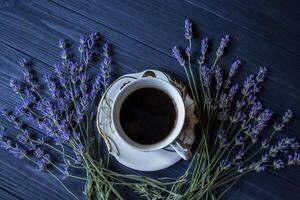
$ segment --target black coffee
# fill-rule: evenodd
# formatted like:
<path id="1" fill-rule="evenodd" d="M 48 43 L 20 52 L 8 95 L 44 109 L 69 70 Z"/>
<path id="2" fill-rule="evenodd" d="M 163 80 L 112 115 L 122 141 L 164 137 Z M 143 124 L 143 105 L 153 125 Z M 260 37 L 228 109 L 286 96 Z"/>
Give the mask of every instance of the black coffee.
<path id="1" fill-rule="evenodd" d="M 149 87 L 150 88 L 142 88 L 135 91 L 128 96 L 123 103 L 121 107 L 120 114 L 120 119 L 121 125 L 126 135 L 134 141 L 141 144 L 153 144 L 158 142 L 164 139 L 173 129 L 176 118 L 176 109 L 172 100 L 166 93 L 158 89 Z"/>

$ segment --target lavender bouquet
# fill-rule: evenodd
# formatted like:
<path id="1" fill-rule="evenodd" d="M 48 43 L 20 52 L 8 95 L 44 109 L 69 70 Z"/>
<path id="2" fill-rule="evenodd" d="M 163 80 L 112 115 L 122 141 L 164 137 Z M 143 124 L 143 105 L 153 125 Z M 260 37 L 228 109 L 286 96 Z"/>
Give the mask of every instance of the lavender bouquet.
<path id="1" fill-rule="evenodd" d="M 280 132 L 292 118 L 293 114 L 291 110 L 287 110 L 283 115 L 281 121 L 270 124 L 270 120 L 273 114 L 272 110 L 265 108 L 257 98 L 257 96 L 261 89 L 261 85 L 264 80 L 267 69 L 264 67 L 260 67 L 258 73 L 247 77 L 242 87 L 232 81 L 241 65 L 241 61 L 238 60 L 233 63 L 228 73 L 224 75 L 222 67 L 218 65 L 218 61 L 222 57 L 230 39 L 228 35 L 222 38 L 214 60 L 210 67 L 206 59 L 208 48 L 208 38 L 201 39 L 200 55 L 194 68 L 192 58 L 192 25 L 190 21 L 185 19 L 185 37 L 189 43 L 184 54 L 175 46 L 172 51 L 174 56 L 185 71 L 193 97 L 196 103 L 196 111 L 200 121 L 200 129 L 198 135 L 200 142 L 190 166 L 184 175 L 179 178 L 178 183 L 173 185 L 171 189 L 172 193 L 176 193 L 176 196 L 171 194 L 165 199 L 185 199 L 189 200 L 208 199 L 219 199 L 243 176 L 251 172 L 256 172 L 260 173 L 269 169 L 276 170 L 289 166 L 300 164 L 300 154 L 297 152 L 299 145 L 294 138 L 284 137 L 277 139 L 274 136 Z"/>
<path id="2" fill-rule="evenodd" d="M 86 185 L 84 193 L 87 199 L 107 200 L 108 199 L 124 199 L 117 189 L 123 186 L 126 186 L 140 193 L 143 191 L 143 196 L 147 197 L 150 195 L 154 197 L 161 194 L 164 188 L 160 182 L 144 177 L 120 174 L 110 170 L 108 166 L 109 164 L 108 154 L 100 153 L 100 146 L 106 137 L 101 138 L 95 130 L 93 122 L 95 113 L 94 103 L 103 95 L 110 83 L 110 75 L 111 71 L 110 66 L 111 60 L 109 46 L 106 42 L 102 47 L 102 59 L 99 69 L 99 73 L 93 76 L 89 76 L 88 69 L 90 64 L 97 55 L 96 47 L 98 42 L 99 37 L 99 33 L 93 33 L 86 37 L 82 36 L 80 40 L 80 44 L 78 48 L 79 54 L 79 61 L 76 61 L 76 57 L 71 55 L 70 45 L 64 40 L 60 40 L 58 46 L 62 50 L 61 54 L 62 62 L 54 65 L 54 75 L 45 74 L 42 82 L 38 81 L 34 75 L 32 68 L 32 64 L 29 60 L 23 59 L 19 64 L 23 71 L 24 80 L 11 79 L 9 84 L 12 89 L 22 100 L 22 104 L 16 107 L 14 111 L 3 108 L 0 110 L 0 114 L 16 128 L 19 132 L 17 135 L 11 134 L 3 125 L 0 134 L 0 146 L 19 159 L 26 159 L 35 164 L 37 169 L 48 173 L 58 180 L 61 185 L 68 191 L 73 198 L 78 199 L 63 183 L 64 178 L 72 178 L 86 181 Z M 76 170 L 82 170 L 86 175 L 84 176 L 73 175 Z M 38 129 L 43 135 L 35 133 L 30 127 Z M 43 94 L 43 85 L 45 84 L 48 92 Z"/>

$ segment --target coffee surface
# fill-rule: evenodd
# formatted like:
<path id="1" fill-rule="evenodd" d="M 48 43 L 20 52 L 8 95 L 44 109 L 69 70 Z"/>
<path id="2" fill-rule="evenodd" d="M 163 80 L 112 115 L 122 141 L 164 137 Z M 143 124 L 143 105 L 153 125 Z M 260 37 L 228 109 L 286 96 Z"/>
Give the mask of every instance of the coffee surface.
<path id="1" fill-rule="evenodd" d="M 141 144 L 153 144 L 158 142 L 162 140 L 169 135 L 173 128 L 175 123 L 176 117 L 176 109 L 172 100 L 166 93 L 161 90 L 154 88 L 148 87 L 150 88 L 142 88 L 135 91 L 130 94 L 124 101 L 121 107 L 120 114 L 120 119 L 121 125 L 126 135 L 134 141 Z"/>

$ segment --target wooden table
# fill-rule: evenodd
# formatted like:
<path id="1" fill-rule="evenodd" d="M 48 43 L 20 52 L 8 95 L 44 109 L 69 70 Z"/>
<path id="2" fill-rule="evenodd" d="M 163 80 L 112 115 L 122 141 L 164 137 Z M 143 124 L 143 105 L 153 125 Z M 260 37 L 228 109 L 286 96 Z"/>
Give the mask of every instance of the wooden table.
<path id="1" fill-rule="evenodd" d="M 227 65 L 237 58 L 244 60 L 244 65 L 239 76 L 243 78 L 248 74 L 256 72 L 261 65 L 266 66 L 270 69 L 267 82 L 263 88 L 262 101 L 276 112 L 281 113 L 287 108 L 292 108 L 297 116 L 283 134 L 295 137 L 299 140 L 300 121 L 299 117 L 300 113 L 300 31 L 299 24 L 300 18 L 299 1 L 285 0 L 259 1 L 235 0 L 227 1 L 207 0 L 203 1 L 191 0 L 184 1 L 178 0 L 154 0 L 150 1 L 136 0 L 127 1 L 115 0 L 104 0 L 100 1 L 92 0 L 81 1 L 61 0 L 46 1 L 42 0 L 0 0 L 0 107 L 13 108 L 21 102 L 8 86 L 9 77 L 21 77 L 21 71 L 16 62 L 24 57 L 33 59 L 34 69 L 38 72 L 38 76 L 48 73 L 53 73 L 53 64 L 59 60 L 58 40 L 65 37 L 71 41 L 78 41 L 81 34 L 86 34 L 97 31 L 113 46 L 113 77 L 128 73 L 141 71 L 148 68 L 153 68 L 170 72 L 185 80 L 184 70 L 177 64 L 171 53 L 171 49 L 175 44 L 185 48 L 185 41 L 183 34 L 183 23 L 185 18 L 189 18 L 196 25 L 198 35 L 209 37 L 216 48 L 220 37 L 227 33 L 232 36 L 233 41 L 229 50 L 222 62 Z M 2 149 L 0 149 L 0 200 L 7 200 L 23 199 L 28 200 L 66 200 L 71 198 L 52 177 L 45 173 L 38 172 L 32 164 L 24 160 L 17 160 Z M 300 200 L 300 172 L 297 166 L 279 171 L 268 171 L 262 174 L 251 174 L 244 177 L 223 199 L 245 200 L 249 199 L 262 200 Z M 150 175 L 155 177 L 166 176 L 179 176 L 189 164 L 183 161 L 167 169 L 151 173 L 140 173 L 129 169 L 119 164 L 112 159 L 112 167 L 122 172 L 128 173 Z M 80 195 L 84 185 L 82 181 L 68 179 L 64 182 L 84 200 L 84 195 Z M 1 118 L 0 123 L 8 126 L 5 121 Z M 196 44 L 200 47 L 198 39 Z"/>

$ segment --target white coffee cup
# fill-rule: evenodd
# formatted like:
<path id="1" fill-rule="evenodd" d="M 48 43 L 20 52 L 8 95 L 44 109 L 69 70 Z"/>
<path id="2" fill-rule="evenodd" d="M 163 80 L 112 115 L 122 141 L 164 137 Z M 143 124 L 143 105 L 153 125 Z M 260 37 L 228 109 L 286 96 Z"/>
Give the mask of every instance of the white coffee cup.
<path id="1" fill-rule="evenodd" d="M 177 139 L 181 131 L 182 131 L 185 120 L 185 106 L 182 97 L 177 89 L 173 85 L 166 81 L 157 78 L 151 77 L 144 77 L 129 83 L 122 88 L 121 88 L 113 102 L 112 109 L 112 123 L 117 133 L 123 141 L 132 147 L 138 150 L 143 151 L 153 151 L 165 148 L 170 145 L 182 158 L 186 160 L 191 157 L 191 153 L 189 149 L 184 147 Z M 150 88 L 148 87 L 155 88 L 161 90 L 167 94 L 172 100 L 174 104 L 177 114 L 173 129 L 165 138 L 158 142 L 153 144 L 142 144 L 138 143 L 127 136 L 121 125 L 120 118 L 120 111 L 123 103 L 126 98 L 133 92 L 139 89 L 144 88 Z"/>

